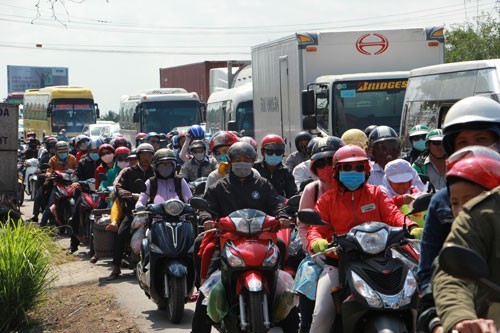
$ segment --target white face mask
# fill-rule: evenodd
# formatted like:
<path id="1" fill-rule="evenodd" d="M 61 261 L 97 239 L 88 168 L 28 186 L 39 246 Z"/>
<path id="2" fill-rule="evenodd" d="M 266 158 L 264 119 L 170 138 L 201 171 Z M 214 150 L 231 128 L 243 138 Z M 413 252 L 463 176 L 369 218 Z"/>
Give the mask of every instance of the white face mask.
<path id="1" fill-rule="evenodd" d="M 114 157 L 115 156 L 111 153 L 112 154 L 108 154 L 101 156 L 101 160 L 105 163 L 111 163 L 113 161 Z"/>
<path id="2" fill-rule="evenodd" d="M 117 165 L 120 169 L 123 169 L 129 166 L 129 161 L 119 161 L 118 160 Z"/>
<path id="3" fill-rule="evenodd" d="M 193 155 L 195 159 L 199 161 L 203 161 L 205 157 L 205 153 L 201 152 L 203 153 L 194 153 Z"/>

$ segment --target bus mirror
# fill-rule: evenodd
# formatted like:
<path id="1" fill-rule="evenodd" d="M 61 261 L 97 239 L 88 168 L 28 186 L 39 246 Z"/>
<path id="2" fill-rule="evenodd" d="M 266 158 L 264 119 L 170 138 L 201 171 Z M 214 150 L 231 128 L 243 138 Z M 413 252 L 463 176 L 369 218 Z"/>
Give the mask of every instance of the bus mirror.
<path id="1" fill-rule="evenodd" d="M 315 116 L 311 116 L 311 115 L 303 118 L 302 123 L 304 131 L 305 130 L 312 130 L 317 128 L 317 120 Z"/>
<path id="2" fill-rule="evenodd" d="M 230 121 L 227 123 L 227 127 L 228 131 L 237 131 L 237 125 L 236 121 Z"/>
<path id="3" fill-rule="evenodd" d="M 133 121 L 134 123 L 138 123 L 139 121 L 139 111 L 138 113 L 137 108 L 135 113 L 134 111 L 133 117 Z"/>
<path id="4" fill-rule="evenodd" d="M 53 106 L 50 104 L 49 103 L 47 110 L 47 118 L 51 117 L 52 109 L 53 111 Z"/>
<path id="5" fill-rule="evenodd" d="M 97 103 L 93 104 L 95 105 L 96 118 L 100 118 L 100 110 Z"/>
<path id="6" fill-rule="evenodd" d="M 316 114 L 315 113 L 315 107 L 314 109 L 315 103 L 315 94 L 313 90 L 305 90 L 303 91 L 302 92 L 302 115 L 307 116 Z"/>

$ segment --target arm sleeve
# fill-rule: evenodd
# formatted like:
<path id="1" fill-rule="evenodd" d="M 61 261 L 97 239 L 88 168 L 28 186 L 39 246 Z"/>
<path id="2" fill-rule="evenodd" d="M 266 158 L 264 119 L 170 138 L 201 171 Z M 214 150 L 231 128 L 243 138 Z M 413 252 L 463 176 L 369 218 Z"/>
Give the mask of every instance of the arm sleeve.
<path id="1" fill-rule="evenodd" d="M 188 164 L 190 163 L 189 160 L 183 164 L 179 173 L 179 177 L 181 177 L 185 179 L 189 180 L 189 166 Z"/>
<path id="2" fill-rule="evenodd" d="M 309 251 L 311 251 L 311 244 L 317 239 L 322 238 L 331 241 L 333 236 L 331 229 L 327 226 L 309 226 L 307 233 L 307 240 L 309 248 Z M 330 220 L 329 213 L 333 206 L 330 202 L 330 195 L 322 195 L 318 201 L 314 209 L 319 212 L 322 220 L 331 224 L 334 222 Z"/>
<path id="3" fill-rule="evenodd" d="M 138 200 L 135 207 L 137 208 L 141 207 L 146 206 L 150 196 L 150 190 L 151 184 L 149 179 L 145 182 L 146 188 L 145 192 L 141 192 Z"/>
<path id="4" fill-rule="evenodd" d="M 181 179 L 181 186 L 183 198 L 182 197 L 183 202 L 188 203 L 191 199 L 193 196 L 191 191 L 185 179 Z"/>
<path id="5" fill-rule="evenodd" d="M 189 161 L 190 160 L 188 154 L 187 154 L 189 146 L 192 140 L 191 138 L 186 136 L 186 139 L 184 144 L 179 154 L 180 159 L 185 163 Z"/>
<path id="6" fill-rule="evenodd" d="M 290 170 L 287 170 L 285 182 L 285 193 L 287 198 L 289 198 L 296 194 L 297 192 L 297 187 L 295 183 L 295 179 Z"/>
<path id="7" fill-rule="evenodd" d="M 306 208 L 314 209 L 315 205 L 314 199 L 316 187 L 316 181 L 306 186 L 302 194 L 301 199 L 299 205 L 299 210 L 308 209 Z M 300 222 L 300 220 L 297 220 L 298 234 L 301 240 L 303 245 L 303 249 L 307 250 L 309 247 L 307 237 L 307 232 L 310 227 L 305 224 Z M 319 191 L 319 185 L 318 188 Z"/>
<path id="8" fill-rule="evenodd" d="M 377 195 L 378 206 L 380 209 L 381 216 L 384 222 L 392 226 L 397 227 L 402 227 L 405 222 L 405 217 L 403 213 L 397 208 L 392 199 L 387 196 L 381 191 L 377 187 L 376 197 Z M 414 222 L 407 218 L 406 220 L 407 227 L 418 227 L 418 224 Z"/>
<path id="9" fill-rule="evenodd" d="M 83 179 L 82 165 L 83 164 L 79 162 L 76 167 L 75 172 L 76 179 L 77 181 Z"/>
<path id="10" fill-rule="evenodd" d="M 124 189 L 124 185 L 126 184 L 127 175 L 127 171 L 126 171 L 121 175 L 123 176 L 119 177 L 118 181 L 117 181 L 115 186 L 117 195 L 123 200 L 125 200 L 126 199 L 122 198 L 123 192 L 127 190 Z"/>
<path id="11" fill-rule="evenodd" d="M 217 186 L 213 186 L 209 188 L 205 194 L 204 199 L 208 202 L 209 208 L 215 212 L 219 212 L 220 210 L 219 201 L 218 203 L 216 192 L 217 190 Z M 200 211 L 199 216 L 199 220 L 202 225 L 204 221 L 211 220 L 214 218 L 209 212 L 205 211 Z"/>

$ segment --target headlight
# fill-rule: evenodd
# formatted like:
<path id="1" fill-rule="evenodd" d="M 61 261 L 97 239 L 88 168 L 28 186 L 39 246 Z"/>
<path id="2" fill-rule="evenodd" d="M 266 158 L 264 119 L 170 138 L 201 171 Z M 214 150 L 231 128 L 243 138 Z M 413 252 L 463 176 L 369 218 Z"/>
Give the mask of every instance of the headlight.
<path id="1" fill-rule="evenodd" d="M 409 270 L 406 278 L 403 290 L 403 294 L 400 301 L 400 305 L 402 306 L 406 305 L 410 303 L 415 292 L 417 288 L 417 282 L 412 271 L 410 270 Z"/>
<path id="2" fill-rule="evenodd" d="M 233 267 L 245 267 L 245 263 L 243 259 L 232 253 L 230 246 L 226 246 L 225 249 L 225 255 L 230 266 Z M 236 252 L 237 252 L 237 250 L 233 250 Z"/>
<path id="3" fill-rule="evenodd" d="M 373 289 L 357 274 L 352 270 L 351 273 L 356 291 L 365 299 L 370 307 L 378 308 L 382 308 L 383 305 L 381 300 L 377 293 Z"/>
<path id="4" fill-rule="evenodd" d="M 163 209 L 166 214 L 173 216 L 177 216 L 181 214 L 184 209 L 184 204 L 182 201 L 175 199 L 171 199 L 161 204 Z"/>
<path id="5" fill-rule="evenodd" d="M 263 266 L 266 267 L 272 267 L 276 266 L 277 263 L 279 258 L 279 251 L 277 247 L 275 246 L 274 246 L 270 248 L 270 252 L 265 259 L 263 263 Z"/>
<path id="6" fill-rule="evenodd" d="M 357 241 L 363 251 L 370 254 L 377 254 L 383 251 L 386 247 L 388 235 L 388 231 L 385 229 L 381 229 L 372 233 L 368 233 L 360 231 L 357 231 L 355 235 Z"/>

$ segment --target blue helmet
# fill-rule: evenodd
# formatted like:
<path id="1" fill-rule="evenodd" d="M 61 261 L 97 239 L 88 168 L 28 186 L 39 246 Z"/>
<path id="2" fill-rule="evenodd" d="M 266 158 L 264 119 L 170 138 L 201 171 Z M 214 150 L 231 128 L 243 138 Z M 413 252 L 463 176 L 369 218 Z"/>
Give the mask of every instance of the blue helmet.
<path id="1" fill-rule="evenodd" d="M 152 137 L 157 137 L 159 140 L 160 136 L 158 133 L 154 132 L 150 132 L 145 136 L 144 140 L 147 141 Z"/>
<path id="2" fill-rule="evenodd" d="M 205 135 L 205 131 L 203 129 L 200 125 L 192 125 L 188 131 L 188 133 L 192 138 L 196 138 L 203 139 Z"/>
<path id="3" fill-rule="evenodd" d="M 95 138 L 92 138 L 88 147 L 89 150 L 98 150 L 100 146 L 105 142 L 102 141 L 104 140 L 99 137 Z"/>

